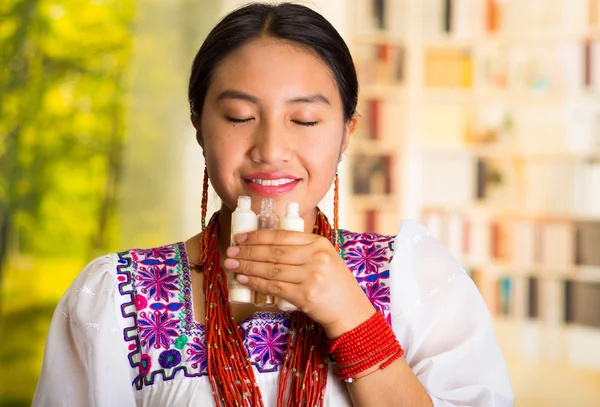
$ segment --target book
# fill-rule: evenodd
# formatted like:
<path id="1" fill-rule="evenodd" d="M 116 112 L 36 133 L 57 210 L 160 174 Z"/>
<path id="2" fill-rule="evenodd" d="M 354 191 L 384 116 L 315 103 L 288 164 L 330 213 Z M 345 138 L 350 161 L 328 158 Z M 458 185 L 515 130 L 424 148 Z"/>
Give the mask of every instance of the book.
<path id="1" fill-rule="evenodd" d="M 548 221 L 540 223 L 540 265 L 546 269 L 562 270 L 563 271 L 572 268 L 575 262 L 575 254 L 573 246 L 575 238 L 573 224 L 570 222 L 561 222 L 557 221 L 553 222 Z"/>
<path id="2" fill-rule="evenodd" d="M 490 250 L 492 258 L 498 261 L 506 261 L 510 260 L 510 256 L 509 243 L 511 236 L 509 235 L 510 229 L 506 222 L 503 222 L 498 219 L 494 219 L 490 225 L 491 230 L 490 233 L 490 241 L 491 245 Z"/>
<path id="3" fill-rule="evenodd" d="M 542 316 L 544 324 L 544 341 L 541 343 L 544 348 L 542 352 L 550 359 L 559 360 L 564 358 L 565 339 L 564 320 L 564 307 L 565 301 L 564 296 L 563 283 L 561 280 L 553 278 L 546 278 L 541 281 L 542 286 L 541 297 L 541 309 L 544 311 Z"/>
<path id="4" fill-rule="evenodd" d="M 494 33 L 500 30 L 501 22 L 501 6 L 498 0 L 486 0 L 486 5 L 485 26 L 488 33 Z"/>
<path id="5" fill-rule="evenodd" d="M 507 276 L 499 277 L 498 288 L 498 315 L 507 317 L 513 315 L 514 311 L 514 304 L 513 279 Z"/>
<path id="6" fill-rule="evenodd" d="M 593 327 L 600 328 L 600 312 L 597 311 L 600 309 L 600 283 L 596 283 L 567 280 L 565 283 L 565 309 L 564 313 L 565 317 L 565 322 L 571 324 L 575 324 Z"/>
<path id="7" fill-rule="evenodd" d="M 475 192 L 475 196 L 477 200 L 483 200 L 486 198 L 487 176 L 488 175 L 487 162 L 485 159 L 478 158 L 476 162 L 476 177 Z"/>
<path id="8" fill-rule="evenodd" d="M 575 264 L 583 266 L 600 266 L 600 222 L 577 222 L 575 225 L 575 239 L 574 244 L 575 260 Z"/>
<path id="9" fill-rule="evenodd" d="M 592 85 L 592 49 L 593 43 L 589 38 L 584 41 L 584 84 L 586 88 L 590 88 Z"/>
<path id="10" fill-rule="evenodd" d="M 536 247 L 538 242 L 536 238 L 537 234 L 537 224 L 531 220 L 519 219 L 515 219 L 510 222 L 509 227 L 511 228 L 510 251 L 510 258 L 512 263 L 523 269 L 530 269 L 535 267 L 536 261 L 535 253 L 538 251 Z"/>
<path id="11" fill-rule="evenodd" d="M 534 277 L 528 277 L 528 309 L 527 314 L 528 318 L 533 319 L 537 319 L 540 315 L 540 282 L 538 278 Z"/>
<path id="12" fill-rule="evenodd" d="M 426 49 L 425 54 L 425 70 L 424 74 L 425 80 L 425 86 L 429 88 L 457 88 L 467 89 L 472 87 L 473 79 L 473 59 L 469 49 L 461 48 L 435 48 L 431 47 Z"/>
<path id="13" fill-rule="evenodd" d="M 374 22 L 372 25 L 381 30 L 387 29 L 385 20 L 386 12 L 386 6 L 387 0 L 372 0 L 372 14 L 373 12 L 372 18 Z"/>
<path id="14" fill-rule="evenodd" d="M 452 32 L 453 28 L 453 1 L 451 0 L 443 0 L 443 32 L 448 33 Z"/>
<path id="15" fill-rule="evenodd" d="M 381 107 L 381 101 L 376 99 L 367 101 L 367 120 L 369 127 L 369 139 L 381 139 L 380 128 L 380 124 L 382 119 L 380 105 Z"/>

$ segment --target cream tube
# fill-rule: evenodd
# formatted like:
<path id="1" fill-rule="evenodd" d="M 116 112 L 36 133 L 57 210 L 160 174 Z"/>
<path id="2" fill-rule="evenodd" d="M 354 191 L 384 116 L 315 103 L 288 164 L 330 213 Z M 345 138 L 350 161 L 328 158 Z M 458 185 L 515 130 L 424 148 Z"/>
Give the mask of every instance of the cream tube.
<path id="1" fill-rule="evenodd" d="M 289 202 L 286 207 L 286 216 L 280 219 L 280 228 L 284 230 L 304 232 L 304 219 L 299 216 L 299 204 L 295 202 Z M 299 309 L 294 305 L 288 301 L 280 298 L 276 298 L 276 303 L 278 308 L 283 311 L 295 311 Z"/>
<path id="2" fill-rule="evenodd" d="M 232 213 L 231 224 L 231 230 L 230 241 L 232 246 L 238 245 L 234 240 L 234 235 L 253 231 L 257 229 L 257 217 L 251 208 L 251 198 L 246 196 L 242 196 L 238 198 L 237 209 Z M 228 276 L 229 302 L 234 303 L 252 303 L 253 299 L 253 293 L 250 288 L 239 283 L 236 279 L 236 273 L 229 271 Z"/>

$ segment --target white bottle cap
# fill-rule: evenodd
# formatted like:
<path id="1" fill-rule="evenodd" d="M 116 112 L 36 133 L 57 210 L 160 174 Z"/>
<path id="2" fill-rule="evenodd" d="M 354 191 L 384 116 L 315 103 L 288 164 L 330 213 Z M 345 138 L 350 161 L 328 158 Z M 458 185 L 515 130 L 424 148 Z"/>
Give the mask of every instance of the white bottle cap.
<path id="1" fill-rule="evenodd" d="M 298 217 L 299 215 L 299 204 L 296 202 L 289 202 L 286 207 L 286 216 L 289 217 Z"/>
<path id="2" fill-rule="evenodd" d="M 241 196 L 238 198 L 238 202 L 237 204 L 238 208 L 245 210 L 247 210 L 251 209 L 251 198 L 247 196 Z"/>

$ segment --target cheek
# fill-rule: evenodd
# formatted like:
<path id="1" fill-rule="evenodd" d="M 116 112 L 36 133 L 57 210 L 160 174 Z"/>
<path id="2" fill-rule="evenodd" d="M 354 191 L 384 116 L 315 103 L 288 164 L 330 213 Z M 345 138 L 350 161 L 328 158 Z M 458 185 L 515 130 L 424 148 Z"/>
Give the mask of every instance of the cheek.
<path id="1" fill-rule="evenodd" d="M 205 160 L 211 184 L 217 194 L 224 202 L 226 206 L 231 207 L 232 203 L 236 200 L 232 175 L 237 173 L 245 157 L 245 152 L 243 144 L 238 140 L 234 142 L 234 137 L 224 132 L 219 134 L 218 129 L 211 128 L 206 126 L 204 141 L 204 146 Z"/>
<path id="2" fill-rule="evenodd" d="M 323 131 L 320 135 L 312 140 L 308 143 L 304 143 L 301 147 L 302 153 L 306 162 L 310 162 L 314 168 L 315 166 L 322 171 L 336 167 L 340 156 L 342 144 L 343 129 L 338 126 L 331 126 Z"/>
<path id="3" fill-rule="evenodd" d="M 226 188 L 231 181 L 231 175 L 236 174 L 243 163 L 245 155 L 245 151 L 240 142 L 234 143 L 229 143 L 224 139 L 215 139 L 205 142 L 205 151 L 206 163 L 210 178 L 217 190 L 219 184 Z"/>
<path id="4" fill-rule="evenodd" d="M 337 167 L 341 150 L 342 136 L 342 130 L 336 127 L 335 129 L 331 129 L 327 136 L 323 136 L 304 144 L 299 152 L 300 158 L 308 172 L 311 180 L 314 186 L 318 185 L 318 189 L 326 192 L 333 181 L 334 174 Z M 331 134 L 339 134 L 332 138 Z"/>
<path id="5" fill-rule="evenodd" d="M 204 141 L 204 149 L 207 159 L 214 162 L 214 166 L 222 168 L 232 168 L 239 164 L 247 152 L 248 137 L 238 131 L 235 135 L 236 128 L 232 129 L 231 126 L 225 126 L 217 120 L 207 120 L 203 127 Z"/>

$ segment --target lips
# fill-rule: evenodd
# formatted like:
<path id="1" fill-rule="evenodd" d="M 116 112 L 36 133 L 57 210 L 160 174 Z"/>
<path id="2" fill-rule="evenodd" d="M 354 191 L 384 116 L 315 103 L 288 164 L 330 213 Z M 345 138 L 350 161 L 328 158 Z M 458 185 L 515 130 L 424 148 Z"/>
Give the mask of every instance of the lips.
<path id="1" fill-rule="evenodd" d="M 269 180 L 265 179 L 252 179 L 247 181 L 251 182 L 264 186 L 280 186 L 288 184 L 296 181 L 295 179 L 287 178 L 282 178 L 278 179 Z"/>
<path id="2" fill-rule="evenodd" d="M 301 180 L 301 179 L 285 173 L 269 173 L 263 172 L 261 173 L 254 173 L 244 177 L 243 178 L 248 188 L 252 191 L 259 195 L 268 196 L 273 196 L 285 194 L 293 190 Z"/>

